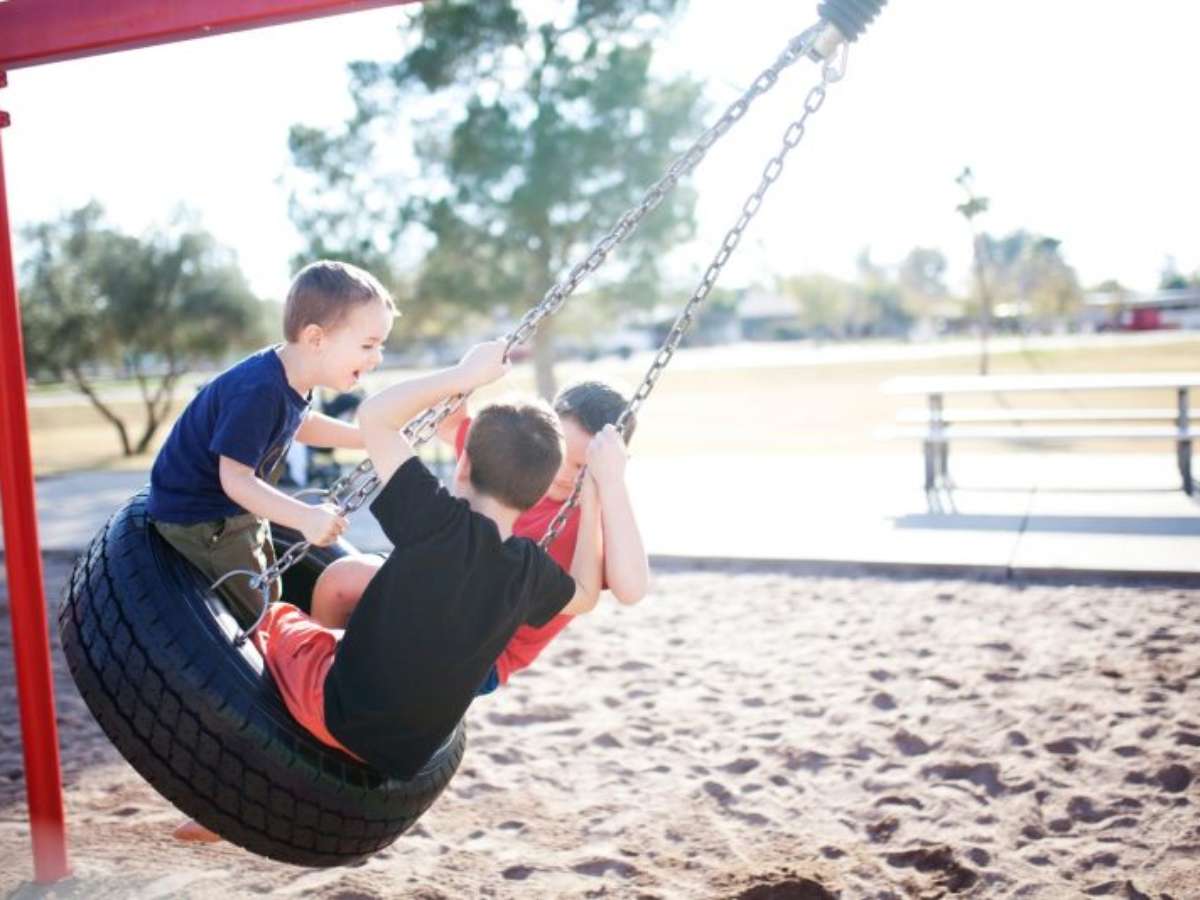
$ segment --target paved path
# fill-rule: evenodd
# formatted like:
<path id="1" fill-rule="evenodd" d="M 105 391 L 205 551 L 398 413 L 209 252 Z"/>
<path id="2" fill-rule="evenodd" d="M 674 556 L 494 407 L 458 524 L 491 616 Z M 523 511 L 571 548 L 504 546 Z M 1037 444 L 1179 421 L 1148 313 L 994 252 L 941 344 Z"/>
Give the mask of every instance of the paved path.
<path id="1" fill-rule="evenodd" d="M 1200 581 L 1200 502 L 1181 493 L 1170 454 L 955 454 L 956 490 L 928 496 L 920 488 L 920 459 L 917 453 L 877 456 L 687 457 L 674 460 L 633 459 L 628 473 L 649 551 L 657 561 L 742 560 L 801 566 L 860 564 L 867 567 L 1017 575 L 1086 573 L 1166 575 Z M 113 509 L 146 481 L 143 473 L 78 473 L 38 481 L 39 535 L 45 550 L 80 550 Z M 349 539 L 363 550 L 385 550 L 388 544 L 368 512 L 354 516 Z"/>

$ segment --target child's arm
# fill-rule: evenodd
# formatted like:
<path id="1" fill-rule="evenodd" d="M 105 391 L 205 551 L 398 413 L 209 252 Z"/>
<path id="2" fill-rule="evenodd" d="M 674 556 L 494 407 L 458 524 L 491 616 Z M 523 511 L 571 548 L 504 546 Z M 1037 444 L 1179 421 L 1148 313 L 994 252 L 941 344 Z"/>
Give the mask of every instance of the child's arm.
<path id="1" fill-rule="evenodd" d="M 575 551 L 572 562 L 570 573 L 576 584 L 576 592 L 572 599 L 560 612 L 570 615 L 580 615 L 592 611 L 597 604 L 601 590 L 604 546 L 600 520 L 599 498 L 595 481 L 590 475 L 585 480 L 580 496 L 580 522 Z"/>
<path id="2" fill-rule="evenodd" d="M 311 506 L 288 496 L 256 477 L 254 469 L 222 454 L 219 459 L 219 476 L 222 489 L 229 498 L 249 512 L 301 532 L 307 541 L 318 546 L 330 545 L 343 533 L 348 525 L 346 518 L 338 515 L 332 505 Z"/>
<path id="3" fill-rule="evenodd" d="M 360 449 L 365 446 L 362 435 L 358 426 L 316 411 L 310 411 L 306 416 L 296 434 L 295 439 L 302 444 L 319 447 L 333 447 L 351 449 Z"/>
<path id="4" fill-rule="evenodd" d="M 509 370 L 509 363 L 504 357 L 506 341 L 498 340 L 478 345 L 469 350 L 456 366 L 395 384 L 367 398 L 358 409 L 359 425 L 368 454 L 381 481 L 386 484 L 398 468 L 416 453 L 402 431 L 403 427 L 418 414 L 446 397 L 459 393 L 467 393 L 504 375 Z"/>
<path id="5" fill-rule="evenodd" d="M 603 564 L 604 578 L 607 586 L 621 604 L 632 605 L 644 598 L 649 582 L 649 564 L 624 477 L 627 456 L 625 444 L 614 427 L 610 425 L 604 428 L 589 445 L 588 468 L 596 480 L 599 494 L 604 550 Z"/>

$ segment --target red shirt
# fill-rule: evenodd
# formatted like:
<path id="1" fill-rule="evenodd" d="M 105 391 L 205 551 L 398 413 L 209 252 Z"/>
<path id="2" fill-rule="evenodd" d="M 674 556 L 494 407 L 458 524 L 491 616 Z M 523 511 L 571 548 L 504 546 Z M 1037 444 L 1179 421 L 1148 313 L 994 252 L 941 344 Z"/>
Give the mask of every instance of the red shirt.
<path id="1" fill-rule="evenodd" d="M 518 628 L 496 661 L 497 674 L 501 683 L 507 683 L 511 674 L 529 666 L 552 640 L 569 625 L 575 616 L 560 613 L 542 627 L 523 625 Z M 539 502 L 518 517 L 513 526 L 513 535 L 540 541 L 564 503 L 544 496 Z M 580 515 L 577 506 L 569 515 L 562 529 L 548 549 L 548 553 L 564 570 L 569 572 L 577 543 Z M 471 420 L 467 418 L 461 423 L 455 437 L 455 456 L 461 456 Z"/>

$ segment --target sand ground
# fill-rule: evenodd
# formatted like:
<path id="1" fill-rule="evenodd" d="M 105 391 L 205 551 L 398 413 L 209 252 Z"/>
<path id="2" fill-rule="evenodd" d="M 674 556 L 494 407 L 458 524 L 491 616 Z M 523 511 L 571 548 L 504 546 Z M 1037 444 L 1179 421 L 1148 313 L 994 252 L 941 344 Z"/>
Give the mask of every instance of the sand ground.
<path id="1" fill-rule="evenodd" d="M 398 843 L 355 867 L 312 872 L 262 860 L 228 846 L 190 848 L 169 839 L 179 815 L 135 774 L 107 742 L 76 692 L 54 639 L 58 709 L 74 880 L 48 890 L 30 886 L 31 866 L 8 623 L 0 625 L 0 889 L 2 897 L 161 898 L 311 897 L 315 898 L 628 897 L 818 900 L 822 898 L 1200 898 L 1200 593 L 1167 587 L 1017 585 L 1002 583 L 682 571 L 657 574 L 652 595 L 637 609 L 606 608 L 566 632 L 537 665 L 469 712 L 469 749 L 461 770 L 439 803 Z M 51 560 L 46 571 L 51 607 L 56 607 L 68 564 Z M 0 590 L 0 617 L 8 620 L 8 596 Z"/>

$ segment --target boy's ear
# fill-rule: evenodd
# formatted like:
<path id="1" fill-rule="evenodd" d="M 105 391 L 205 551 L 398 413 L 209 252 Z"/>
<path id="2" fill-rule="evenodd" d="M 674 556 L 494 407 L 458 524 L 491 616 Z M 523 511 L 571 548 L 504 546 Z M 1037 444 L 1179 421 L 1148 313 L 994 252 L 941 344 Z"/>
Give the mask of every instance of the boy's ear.
<path id="1" fill-rule="evenodd" d="M 456 488 L 455 492 L 456 496 L 462 496 L 462 489 L 470 487 L 470 481 L 471 465 L 469 456 L 464 452 L 459 458 L 454 473 L 454 483 Z"/>
<path id="2" fill-rule="evenodd" d="M 325 331 L 320 325 L 313 323 L 309 323 L 303 327 L 299 335 L 297 343 L 314 350 L 320 348 L 324 341 L 325 337 Z"/>

